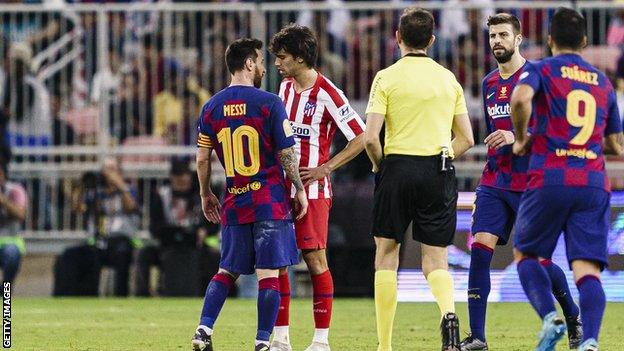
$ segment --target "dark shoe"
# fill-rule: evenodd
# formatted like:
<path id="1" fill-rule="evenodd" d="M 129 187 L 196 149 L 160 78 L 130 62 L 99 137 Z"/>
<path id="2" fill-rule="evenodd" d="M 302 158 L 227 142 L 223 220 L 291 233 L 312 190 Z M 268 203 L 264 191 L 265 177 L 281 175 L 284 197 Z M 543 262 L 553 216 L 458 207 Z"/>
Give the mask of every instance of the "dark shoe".
<path id="1" fill-rule="evenodd" d="M 213 351 L 211 336 L 206 333 L 203 329 L 198 329 L 192 339 L 192 345 L 194 351 Z"/>
<path id="2" fill-rule="evenodd" d="M 445 314 L 441 322 L 440 326 L 442 341 L 442 351 L 460 351 L 460 344 L 459 323 L 458 316 L 454 313 L 449 312 Z"/>
<path id="3" fill-rule="evenodd" d="M 582 330 L 582 324 L 579 317 L 573 317 L 569 318 L 566 318 L 567 331 L 568 335 L 569 347 L 572 350 L 576 350 L 581 343 L 583 335 Z"/>
<path id="4" fill-rule="evenodd" d="M 256 345 L 254 350 L 257 351 L 269 351 L 270 349 L 270 348 L 269 344 L 266 344 L 262 343 L 257 345 Z"/>
<path id="5" fill-rule="evenodd" d="M 486 342 L 471 336 L 469 336 L 463 340 L 460 344 L 460 347 L 461 351 L 487 351 L 489 350 L 488 345 Z"/>

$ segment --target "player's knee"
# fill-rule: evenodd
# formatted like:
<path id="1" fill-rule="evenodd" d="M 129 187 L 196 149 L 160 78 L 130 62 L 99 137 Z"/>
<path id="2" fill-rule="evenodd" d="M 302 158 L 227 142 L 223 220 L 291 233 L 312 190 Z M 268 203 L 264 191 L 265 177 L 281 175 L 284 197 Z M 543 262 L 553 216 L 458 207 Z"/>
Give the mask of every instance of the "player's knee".
<path id="1" fill-rule="evenodd" d="M 482 232 L 475 234 L 474 242 L 479 244 L 484 245 L 491 249 L 495 248 L 498 241 L 498 237 L 492 234 L 483 232 Z"/>
<path id="2" fill-rule="evenodd" d="M 328 270 L 328 266 L 327 261 L 325 254 L 325 250 L 310 250 L 303 253 L 304 260 L 311 274 L 314 275 L 320 274 Z"/>
<path id="3" fill-rule="evenodd" d="M 572 268 L 574 275 L 575 282 L 577 282 L 581 279 L 586 276 L 594 276 L 600 278 L 601 267 L 602 268 L 601 264 L 595 261 L 585 260 L 576 260 L 572 262 Z"/>
<path id="4" fill-rule="evenodd" d="M 224 274 L 230 277 L 234 281 L 238 278 L 239 274 L 233 273 L 226 270 L 220 267 L 217 274 Z"/>

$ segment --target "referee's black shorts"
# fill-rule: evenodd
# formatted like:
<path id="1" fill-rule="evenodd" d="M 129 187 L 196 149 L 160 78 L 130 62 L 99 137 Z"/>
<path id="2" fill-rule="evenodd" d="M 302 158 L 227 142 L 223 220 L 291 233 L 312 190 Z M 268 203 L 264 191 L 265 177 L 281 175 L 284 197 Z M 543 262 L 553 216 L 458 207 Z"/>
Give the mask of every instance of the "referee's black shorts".
<path id="1" fill-rule="evenodd" d="M 452 243 L 456 229 L 457 184 L 454 167 L 444 172 L 440 171 L 440 156 L 422 156 L 388 155 L 382 162 L 376 178 L 374 201 L 372 234 L 377 237 L 390 238 L 401 244 L 409 224 L 413 222 L 413 238 L 421 243 L 433 246 L 446 247 Z"/>

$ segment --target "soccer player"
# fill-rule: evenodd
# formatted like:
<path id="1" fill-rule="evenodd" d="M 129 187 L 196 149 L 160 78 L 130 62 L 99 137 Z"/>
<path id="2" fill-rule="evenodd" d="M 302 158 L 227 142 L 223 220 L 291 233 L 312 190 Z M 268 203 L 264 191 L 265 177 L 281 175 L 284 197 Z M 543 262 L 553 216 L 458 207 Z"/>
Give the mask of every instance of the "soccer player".
<path id="1" fill-rule="evenodd" d="M 372 85 L 367 111 L 367 128 L 365 134 L 366 152 L 371 160 L 376 177 L 372 231 L 376 245 L 375 268 L 375 299 L 378 342 L 378 351 L 391 351 L 392 329 L 397 303 L 397 272 L 399 264 L 399 251 L 408 227 L 412 222 L 412 238 L 422 243 L 422 268 L 441 313 L 442 351 L 459 351 L 459 322 L 455 310 L 453 278 L 448 271 L 448 246 L 452 243 L 456 228 L 457 181 L 451 160 L 461 155 L 475 144 L 462 88 L 452 73 L 427 56 L 427 51 L 434 42 L 433 29 L 435 25 L 433 15 L 426 10 L 410 8 L 403 11 L 396 36 L 402 57 L 396 63 L 377 73 Z M 382 150 L 379 134 L 385 122 L 385 144 Z"/>
<path id="2" fill-rule="evenodd" d="M 543 324 L 536 351 L 553 350 L 567 328 L 564 322 L 557 314 L 550 291 L 552 282 L 547 272 L 539 262 L 538 257 L 550 258 L 562 230 L 565 238 L 567 255 L 580 296 L 579 300 L 583 332 L 582 341 L 578 351 L 598 350 L 598 335 L 605 307 L 605 296 L 600 280 L 600 273 L 607 265 L 607 241 L 610 206 L 610 184 L 605 169 L 604 153 L 623 154 L 623 141 L 622 130 L 614 89 L 606 76 L 581 58 L 579 53 L 587 43 L 585 18 L 574 10 L 560 7 L 552 17 L 548 42 L 554 56 L 535 63 L 527 63 L 512 95 L 511 108 L 516 140 L 513 145 L 513 154 L 522 155 L 530 148 L 527 191 L 523 194 L 519 209 L 514 240 L 515 256 L 519 261 L 517 269 L 525 293 L 542 320 Z M 527 133 L 527 125 L 534 108 L 536 121 L 530 139 Z"/>
<path id="3" fill-rule="evenodd" d="M 276 56 L 275 64 L 280 73 L 285 77 L 280 86 L 279 96 L 283 101 L 294 133 L 301 176 L 305 184 L 309 202 L 309 210 L 306 216 L 295 222 L 295 230 L 298 248 L 302 250 L 303 256 L 311 276 L 313 291 L 313 309 L 315 330 L 312 342 L 306 351 L 323 351 L 330 350 L 328 337 L 331 315 L 334 289 L 332 277 L 327 263 L 326 252 L 328 233 L 328 221 L 332 200 L 330 177 L 331 173 L 357 156 L 363 149 L 363 137 L 364 123 L 350 105 L 344 94 L 330 81 L 315 69 L 318 55 L 318 42 L 313 32 L 307 27 L 290 23 L 274 35 L 270 43 L 270 51 Z M 276 351 L 291 350 L 289 339 L 289 312 L 290 290 L 287 271 L 283 269 L 280 274 L 281 303 L 271 349 Z M 338 128 L 349 141 L 345 148 L 330 158 L 330 148 L 332 140 Z M 291 196 L 296 195 L 294 186 L 291 190 Z"/>
<path id="4" fill-rule="evenodd" d="M 220 268 L 207 287 L 200 322 L 192 342 L 194 350 L 213 350 L 211 336 L 214 323 L 224 303 L 230 289 L 239 275 L 256 273 L 259 281 L 258 306 L 258 326 L 255 351 L 268 351 L 270 338 L 280 303 L 278 269 L 297 263 L 298 259 L 291 213 L 290 199 L 284 177 L 284 171 L 296 189 L 295 206 L 298 211 L 297 218 L 301 218 L 307 212 L 307 197 L 300 177 L 292 132 L 282 103 L 278 96 L 258 89 L 265 71 L 261 40 L 253 39 L 237 39 L 226 50 L 226 64 L 231 74 L 231 84 L 208 101 L 203 108 L 198 124 L 199 134 L 198 138 L 197 167 L 203 211 L 209 222 L 223 222 Z M 226 193 L 222 208 L 210 188 L 210 160 L 213 148 L 224 168 L 226 177 Z"/>
<path id="5" fill-rule="evenodd" d="M 487 301 L 490 290 L 490 265 L 496 245 L 505 245 L 508 241 L 519 205 L 521 196 L 526 186 L 528 163 L 528 156 L 513 156 L 511 144 L 515 141 L 510 114 L 510 97 L 526 62 L 518 50 L 522 41 L 520 21 L 513 15 L 502 12 L 489 18 L 487 24 L 489 28 L 489 43 L 494 57 L 498 63 L 498 67 L 483 79 L 482 90 L 484 111 L 489 134 L 485 139 L 485 143 L 488 147 L 488 157 L 479 186 L 477 186 L 472 229 L 475 239 L 471 249 L 471 261 L 469 274 L 468 301 L 471 335 L 461 342 L 462 351 L 479 350 L 488 350 L 485 333 Z M 570 348 L 575 350 L 580 342 L 581 332 L 578 316 L 579 310 L 573 300 L 563 271 L 550 260 L 542 260 L 541 263 L 548 273 L 552 282 L 553 293 L 562 306 L 567 322 Z"/>

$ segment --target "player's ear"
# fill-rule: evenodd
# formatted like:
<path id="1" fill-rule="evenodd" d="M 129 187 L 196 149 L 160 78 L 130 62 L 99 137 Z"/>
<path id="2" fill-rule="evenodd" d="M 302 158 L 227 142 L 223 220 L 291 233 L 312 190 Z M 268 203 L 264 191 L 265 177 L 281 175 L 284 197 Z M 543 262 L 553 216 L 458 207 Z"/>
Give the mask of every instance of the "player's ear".
<path id="1" fill-rule="evenodd" d="M 402 41 L 402 39 L 400 35 L 400 33 L 397 29 L 397 31 L 395 31 L 395 37 L 398 44 L 399 42 L 399 45 Z"/>
<path id="2" fill-rule="evenodd" d="M 547 42 L 548 46 L 552 51 L 554 44 L 554 43 L 552 39 L 551 35 L 548 35 Z"/>
<path id="3" fill-rule="evenodd" d="M 428 49 L 434 44 L 436 38 L 435 35 L 432 35 L 427 46 L 427 50 Z"/>
<path id="4" fill-rule="evenodd" d="M 245 62 L 245 68 L 250 71 L 253 71 L 254 69 L 254 64 L 255 64 L 254 60 L 250 57 L 248 57 Z"/>
<path id="5" fill-rule="evenodd" d="M 582 41 L 581 48 L 585 48 L 588 44 L 588 41 L 587 36 L 584 36 Z"/>
<path id="6" fill-rule="evenodd" d="M 516 47 L 520 47 L 521 44 L 523 40 L 523 38 L 522 34 L 517 34 L 516 37 Z"/>

